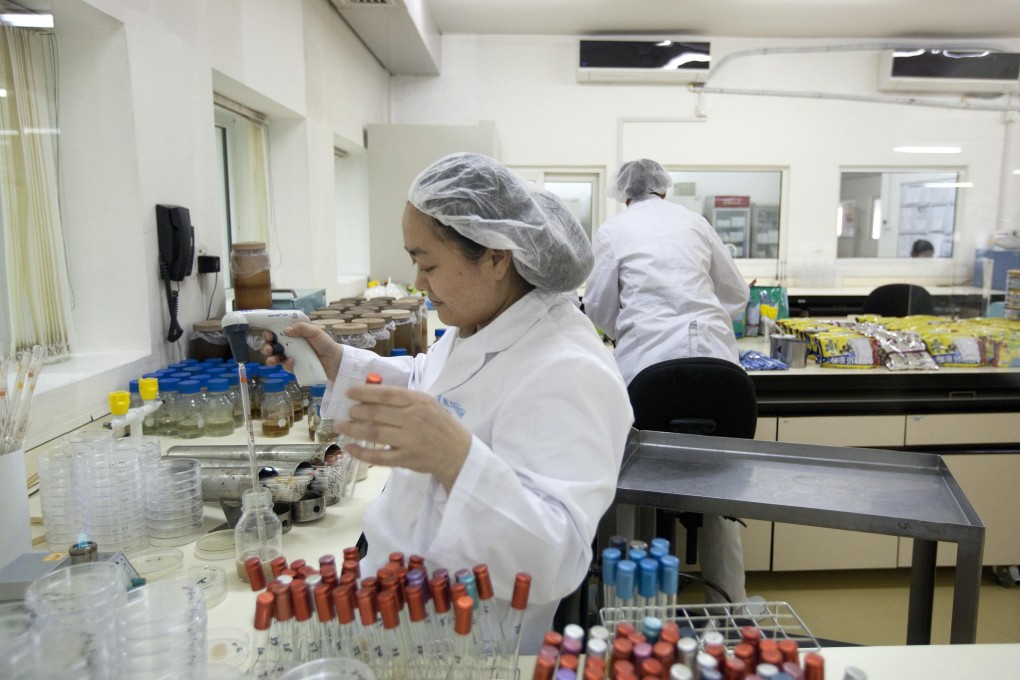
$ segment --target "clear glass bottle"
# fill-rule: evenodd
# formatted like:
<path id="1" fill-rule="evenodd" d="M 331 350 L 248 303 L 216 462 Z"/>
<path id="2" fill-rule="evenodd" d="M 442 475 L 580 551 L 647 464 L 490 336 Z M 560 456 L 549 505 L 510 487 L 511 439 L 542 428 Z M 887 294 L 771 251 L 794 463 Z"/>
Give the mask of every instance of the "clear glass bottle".
<path id="1" fill-rule="evenodd" d="M 283 380 L 272 379 L 264 382 L 261 389 L 262 392 L 260 410 L 261 432 L 264 437 L 281 437 L 288 434 L 292 423 L 293 411 L 291 400 L 285 389 Z"/>
<path id="2" fill-rule="evenodd" d="M 236 369 L 236 365 L 231 362 L 230 367 L 233 371 L 228 370 L 220 376 L 228 381 L 229 389 L 229 396 L 233 410 L 233 416 L 235 429 L 244 425 L 244 418 L 242 408 L 242 399 L 240 393 L 240 385 L 238 373 Z M 224 368 L 228 369 L 225 363 Z"/>
<path id="3" fill-rule="evenodd" d="M 229 383 L 225 378 L 213 378 L 206 383 L 207 389 L 205 408 L 205 435 L 214 437 L 229 436 L 234 432 L 234 405 L 230 398 Z"/>
<path id="4" fill-rule="evenodd" d="M 296 423 L 304 418 L 304 409 L 303 400 L 304 396 L 294 374 L 285 371 L 281 376 L 285 383 L 285 389 L 291 399 L 293 412 L 292 423 Z"/>
<path id="5" fill-rule="evenodd" d="M 321 419 L 320 412 L 321 404 L 326 388 L 326 384 L 319 384 L 311 386 L 310 391 L 311 394 L 307 418 L 310 441 L 317 441 L 317 433 Z"/>
<path id="6" fill-rule="evenodd" d="M 184 380 L 179 383 L 180 399 L 179 405 L 178 438 L 189 439 L 203 436 L 205 424 L 200 382 L 196 380 Z"/>
<path id="7" fill-rule="evenodd" d="M 163 404 L 156 412 L 156 423 L 158 434 L 162 436 L 176 437 L 178 433 L 179 405 L 180 400 L 179 389 L 180 380 L 175 378 L 162 378 L 159 384 L 159 394 Z"/>
<path id="8" fill-rule="evenodd" d="M 150 399 L 154 399 L 158 398 L 158 376 L 154 373 L 146 373 L 139 382 L 139 401 L 137 405 L 144 405 L 146 396 Z M 155 412 L 151 412 L 146 414 L 143 420 L 143 434 L 154 436 L 158 434 L 156 420 Z M 132 396 L 131 407 L 136 405 Z M 152 381 L 156 381 L 154 385 Z"/>
<path id="9" fill-rule="evenodd" d="M 247 583 L 249 579 L 245 566 L 246 559 L 258 556 L 266 582 L 273 578 L 270 562 L 282 554 L 282 523 L 273 510 L 272 491 L 266 488 L 260 487 L 245 490 L 242 494 L 242 514 L 235 526 L 234 532 L 235 544 L 236 572 L 241 581 Z"/>

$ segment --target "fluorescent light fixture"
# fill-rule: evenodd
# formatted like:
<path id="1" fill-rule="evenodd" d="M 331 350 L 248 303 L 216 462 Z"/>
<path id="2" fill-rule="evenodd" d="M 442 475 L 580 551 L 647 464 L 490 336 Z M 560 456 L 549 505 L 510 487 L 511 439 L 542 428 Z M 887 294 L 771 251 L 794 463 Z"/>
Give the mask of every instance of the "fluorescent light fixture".
<path id="1" fill-rule="evenodd" d="M 836 233 L 837 237 L 842 236 L 843 228 L 844 210 L 842 205 L 839 205 L 837 209 L 836 226 Z"/>
<path id="2" fill-rule="evenodd" d="M 7 90 L 4 88 L 0 88 L 0 97 L 7 97 Z"/>
<path id="3" fill-rule="evenodd" d="M 54 28 L 54 19 L 52 14 L 20 13 L 4 13 L 0 15 L 0 22 L 16 27 L 27 28 Z"/>
<path id="4" fill-rule="evenodd" d="M 1016 175 L 1020 175 L 1020 168 L 1012 170 L 1012 174 Z"/>
<path id="5" fill-rule="evenodd" d="M 969 182 L 930 182 L 923 185 L 928 188 L 973 188 L 973 183 Z"/>
<path id="6" fill-rule="evenodd" d="M 946 154 L 954 154 L 963 152 L 960 147 L 940 146 L 902 146 L 893 148 L 895 152 L 906 153 Z"/>
<path id="7" fill-rule="evenodd" d="M 34 134 L 42 135 L 53 134 L 60 134 L 59 128 L 24 128 L 23 130 L 25 135 Z"/>
<path id="8" fill-rule="evenodd" d="M 872 221 L 871 238 L 874 240 L 879 240 L 881 236 L 882 226 L 882 207 L 881 198 L 873 198 L 872 215 Z"/>

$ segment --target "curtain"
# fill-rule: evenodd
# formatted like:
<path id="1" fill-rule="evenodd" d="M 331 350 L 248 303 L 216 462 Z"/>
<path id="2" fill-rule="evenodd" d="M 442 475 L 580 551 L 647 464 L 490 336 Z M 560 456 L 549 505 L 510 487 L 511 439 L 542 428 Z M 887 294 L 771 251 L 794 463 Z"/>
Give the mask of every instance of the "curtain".
<path id="1" fill-rule="evenodd" d="M 251 240 L 269 243 L 271 217 L 268 163 L 269 152 L 268 145 L 268 132 L 265 124 L 249 121 L 250 155 L 249 171 L 251 194 Z"/>
<path id="2" fill-rule="evenodd" d="M 58 199 L 57 144 L 55 35 L 34 30 L 0 26 L 0 86 L 6 88 L 6 96 L 0 98 L 0 217 L 2 221 L 11 340 L 15 350 L 29 349 L 37 344 L 45 348 L 48 361 L 69 358 L 72 342 L 70 300 Z"/>

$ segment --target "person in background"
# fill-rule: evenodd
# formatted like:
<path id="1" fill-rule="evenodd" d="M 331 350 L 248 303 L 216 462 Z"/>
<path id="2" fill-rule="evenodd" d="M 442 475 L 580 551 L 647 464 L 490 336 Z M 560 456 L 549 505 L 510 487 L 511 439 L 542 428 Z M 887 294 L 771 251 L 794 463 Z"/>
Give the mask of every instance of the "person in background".
<path id="1" fill-rule="evenodd" d="M 923 239 L 918 239 L 913 244 L 911 250 L 911 258 L 932 258 L 935 254 L 935 250 L 933 244 L 927 240 Z"/>
<path id="2" fill-rule="evenodd" d="M 345 449 L 364 462 L 393 468 L 381 496 L 366 510 L 363 529 L 369 545 L 361 573 L 374 574 L 394 551 L 424 555 L 429 573 L 441 567 L 451 570 L 487 563 L 502 611 L 510 597 L 518 571 L 532 575 L 521 653 L 536 654 L 561 599 L 573 592 L 587 574 L 598 522 L 613 500 L 624 448 L 633 418 L 624 383 L 612 358 L 590 323 L 570 299 L 592 267 L 591 247 L 580 224 L 556 196 L 535 188 L 489 157 L 461 152 L 439 160 L 414 179 L 402 221 L 404 246 L 418 270 L 414 285 L 427 293 L 447 331 L 424 355 L 383 358 L 373 352 L 337 344 L 315 325 L 298 323 L 284 333 L 307 338 L 320 359 L 331 384 L 320 408 L 324 418 L 337 418 L 337 430 L 353 440 L 373 442 L 384 449 L 347 444 Z M 369 371 L 382 375 L 382 385 L 363 385 Z M 270 356 L 267 363 L 279 363 L 282 357 Z M 269 343 L 261 351 L 272 355 Z"/>
<path id="3" fill-rule="evenodd" d="M 714 229 L 702 216 L 664 199 L 673 182 L 668 172 L 655 160 L 641 159 L 624 163 L 609 184 L 608 195 L 626 204 L 628 209 L 602 224 L 594 236 L 595 267 L 586 281 L 583 299 L 584 313 L 616 343 L 615 359 L 627 384 L 644 368 L 668 360 L 687 357 L 714 357 L 740 364 L 733 323 L 745 311 L 750 292 L 731 255 Z M 737 523 L 712 515 L 704 515 L 704 528 L 699 534 L 700 560 L 704 576 L 724 589 L 734 601 L 746 599 L 742 550 Z M 723 601 L 716 591 L 705 589 L 708 602 Z"/>

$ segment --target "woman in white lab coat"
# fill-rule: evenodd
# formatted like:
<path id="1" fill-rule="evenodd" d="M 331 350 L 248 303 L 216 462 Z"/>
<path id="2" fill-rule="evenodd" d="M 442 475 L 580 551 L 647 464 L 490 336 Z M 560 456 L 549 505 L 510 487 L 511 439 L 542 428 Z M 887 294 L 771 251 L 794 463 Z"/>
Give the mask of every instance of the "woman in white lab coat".
<path id="1" fill-rule="evenodd" d="M 587 279 L 583 298 L 585 314 L 616 342 L 615 358 L 628 385 L 642 369 L 662 361 L 687 357 L 713 357 L 740 363 L 732 322 L 740 317 L 748 302 L 749 289 L 723 242 L 703 217 L 664 199 L 673 182 L 669 174 L 658 162 L 642 159 L 623 164 L 609 186 L 608 194 L 627 205 L 627 210 L 604 223 L 594 237 L 595 267 Z M 746 599 L 743 554 L 737 524 L 718 515 L 703 515 L 704 528 L 699 532 L 699 559 L 704 577 L 724 589 L 733 602 Z M 705 600 L 717 603 L 726 601 L 718 592 L 708 589 Z"/>
<path id="2" fill-rule="evenodd" d="M 591 324 L 563 292 L 576 290 L 591 268 L 591 248 L 578 222 L 555 196 L 534 189 L 494 160 L 474 154 L 458 154 L 439 160 L 414 180 L 403 220 L 404 245 L 418 269 L 415 287 L 426 291 L 448 331 L 425 355 L 384 359 L 367 350 L 339 346 L 313 325 L 296 324 L 292 333 L 309 337 L 333 383 L 323 403 L 322 416 L 350 420 L 338 423 L 338 430 L 352 438 L 387 445 L 386 451 L 348 445 L 351 453 L 365 462 L 394 468 L 384 490 L 365 514 L 364 529 L 369 547 L 361 572 L 373 575 L 393 551 L 424 555 L 429 572 L 441 567 L 453 570 L 487 564 L 502 611 L 510 597 L 517 572 L 528 572 L 532 578 L 521 651 L 536 653 L 560 599 L 571 593 L 587 574 L 597 523 L 612 501 L 632 413 L 622 378 Z M 363 385 L 369 371 L 381 374 L 383 385 Z"/>
<path id="3" fill-rule="evenodd" d="M 643 368 L 666 360 L 687 357 L 714 357 L 740 363 L 732 322 L 740 317 L 748 301 L 749 289 L 723 242 L 705 218 L 663 198 L 673 183 L 667 171 L 654 161 L 638 160 L 622 165 L 608 192 L 628 206 L 627 210 L 604 223 L 594 236 L 595 267 L 585 283 L 584 308 L 589 318 L 616 342 L 615 358 L 628 385 Z"/>

